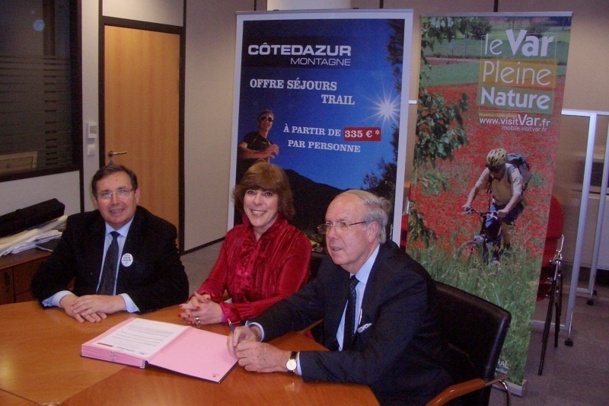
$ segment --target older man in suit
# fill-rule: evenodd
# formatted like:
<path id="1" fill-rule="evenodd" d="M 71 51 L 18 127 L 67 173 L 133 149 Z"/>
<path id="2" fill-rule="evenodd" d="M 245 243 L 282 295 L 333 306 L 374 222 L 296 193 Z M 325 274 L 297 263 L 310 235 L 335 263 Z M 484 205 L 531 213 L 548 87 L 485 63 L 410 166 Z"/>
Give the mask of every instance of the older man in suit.
<path id="1" fill-rule="evenodd" d="M 381 404 L 423 405 L 452 382 L 444 365 L 447 346 L 439 329 L 435 298 L 435 285 L 425 269 L 397 247 L 395 243 L 386 240 L 389 203 L 385 200 L 362 190 L 350 190 L 337 196 L 328 207 L 325 222 L 318 229 L 326 235 L 326 243 L 331 259 L 327 258 L 322 262 L 317 276 L 295 294 L 273 306 L 259 317 L 236 329 L 228 338 L 228 347 L 246 370 L 262 372 L 289 371 L 301 375 L 305 381 L 349 382 L 369 385 Z M 263 342 L 288 332 L 302 329 L 322 318 L 324 345 L 331 351 L 284 351 Z"/>
<path id="2" fill-rule="evenodd" d="M 139 206 L 140 194 L 135 173 L 121 165 L 110 164 L 99 169 L 92 179 L 91 185 L 97 210 L 73 215 L 68 218 L 66 228 L 58 245 L 52 254 L 33 278 L 32 291 L 44 307 L 58 306 L 63 308 L 67 314 L 80 322 L 99 322 L 109 314 L 121 311 L 136 312 L 147 312 L 160 308 L 184 302 L 188 296 L 189 285 L 176 245 L 177 232 L 174 226 Z M 67 288 L 73 280 L 73 289 Z"/>

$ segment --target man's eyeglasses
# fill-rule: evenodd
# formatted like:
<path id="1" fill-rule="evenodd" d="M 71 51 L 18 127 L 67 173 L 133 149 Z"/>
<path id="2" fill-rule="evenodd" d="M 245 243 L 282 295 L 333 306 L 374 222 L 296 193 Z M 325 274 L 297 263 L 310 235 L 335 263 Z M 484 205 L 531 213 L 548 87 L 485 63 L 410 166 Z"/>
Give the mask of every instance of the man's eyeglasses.
<path id="1" fill-rule="evenodd" d="M 132 191 L 133 193 L 134 189 L 133 188 L 129 189 L 125 188 L 120 188 L 113 192 L 111 191 L 103 191 L 95 195 L 100 199 L 103 200 L 111 200 L 114 194 L 115 195 L 119 198 L 123 199 L 129 196 Z"/>
<path id="2" fill-rule="evenodd" d="M 261 116 L 263 117 L 259 117 L 259 121 L 266 121 L 264 120 L 271 122 L 273 122 L 273 117 L 267 116 Z"/>
<path id="3" fill-rule="evenodd" d="M 335 224 L 328 222 L 317 226 L 317 230 L 319 234 L 324 235 L 333 227 L 337 232 L 344 232 L 348 230 L 352 226 L 362 224 L 367 224 L 367 221 L 363 221 L 351 223 L 347 223 L 346 221 L 340 221 Z"/>

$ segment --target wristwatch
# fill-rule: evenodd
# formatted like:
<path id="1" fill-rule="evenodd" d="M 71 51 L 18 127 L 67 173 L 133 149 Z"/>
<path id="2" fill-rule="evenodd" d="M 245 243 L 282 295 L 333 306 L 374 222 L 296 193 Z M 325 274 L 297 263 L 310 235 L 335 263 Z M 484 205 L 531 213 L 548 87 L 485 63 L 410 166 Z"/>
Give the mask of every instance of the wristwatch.
<path id="1" fill-rule="evenodd" d="M 293 373 L 296 371 L 297 365 L 297 359 L 296 361 L 297 355 L 298 354 L 296 351 L 292 351 L 289 359 L 286 364 L 286 368 L 287 368 L 289 372 Z"/>

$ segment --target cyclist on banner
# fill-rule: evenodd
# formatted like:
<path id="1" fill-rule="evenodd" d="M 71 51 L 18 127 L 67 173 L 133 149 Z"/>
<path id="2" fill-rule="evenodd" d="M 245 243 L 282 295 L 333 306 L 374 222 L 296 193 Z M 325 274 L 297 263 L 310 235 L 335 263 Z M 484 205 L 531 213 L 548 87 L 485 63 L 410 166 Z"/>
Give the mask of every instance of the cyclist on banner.
<path id="1" fill-rule="evenodd" d="M 485 190 L 491 193 L 492 197 L 489 212 L 496 212 L 499 219 L 504 244 L 503 249 L 507 251 L 511 246 L 510 227 L 522 212 L 524 208 L 524 199 L 523 195 L 524 183 L 522 176 L 518 168 L 508 162 L 508 154 L 504 148 L 495 148 L 488 153 L 486 159 L 486 167 L 469 193 L 467 200 L 463 207 L 465 211 L 470 211 L 473 202 L 479 192 Z M 499 232 L 498 222 L 496 217 L 489 215 L 486 220 L 486 225 L 489 230 L 495 229 Z M 499 252 L 493 253 L 493 259 L 499 261 Z"/>

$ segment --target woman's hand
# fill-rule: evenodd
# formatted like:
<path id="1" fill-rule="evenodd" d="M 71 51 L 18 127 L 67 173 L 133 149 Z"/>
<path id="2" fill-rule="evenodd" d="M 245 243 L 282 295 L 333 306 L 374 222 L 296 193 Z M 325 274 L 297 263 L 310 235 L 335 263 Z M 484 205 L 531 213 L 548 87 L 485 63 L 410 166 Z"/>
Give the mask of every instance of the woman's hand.
<path id="1" fill-rule="evenodd" d="M 211 300 L 211 296 L 208 294 L 200 294 L 195 292 L 188 302 L 181 305 L 178 307 L 184 311 L 178 315 L 189 324 L 197 326 L 204 324 L 220 323 L 222 320 L 222 310 L 219 304 Z"/>

